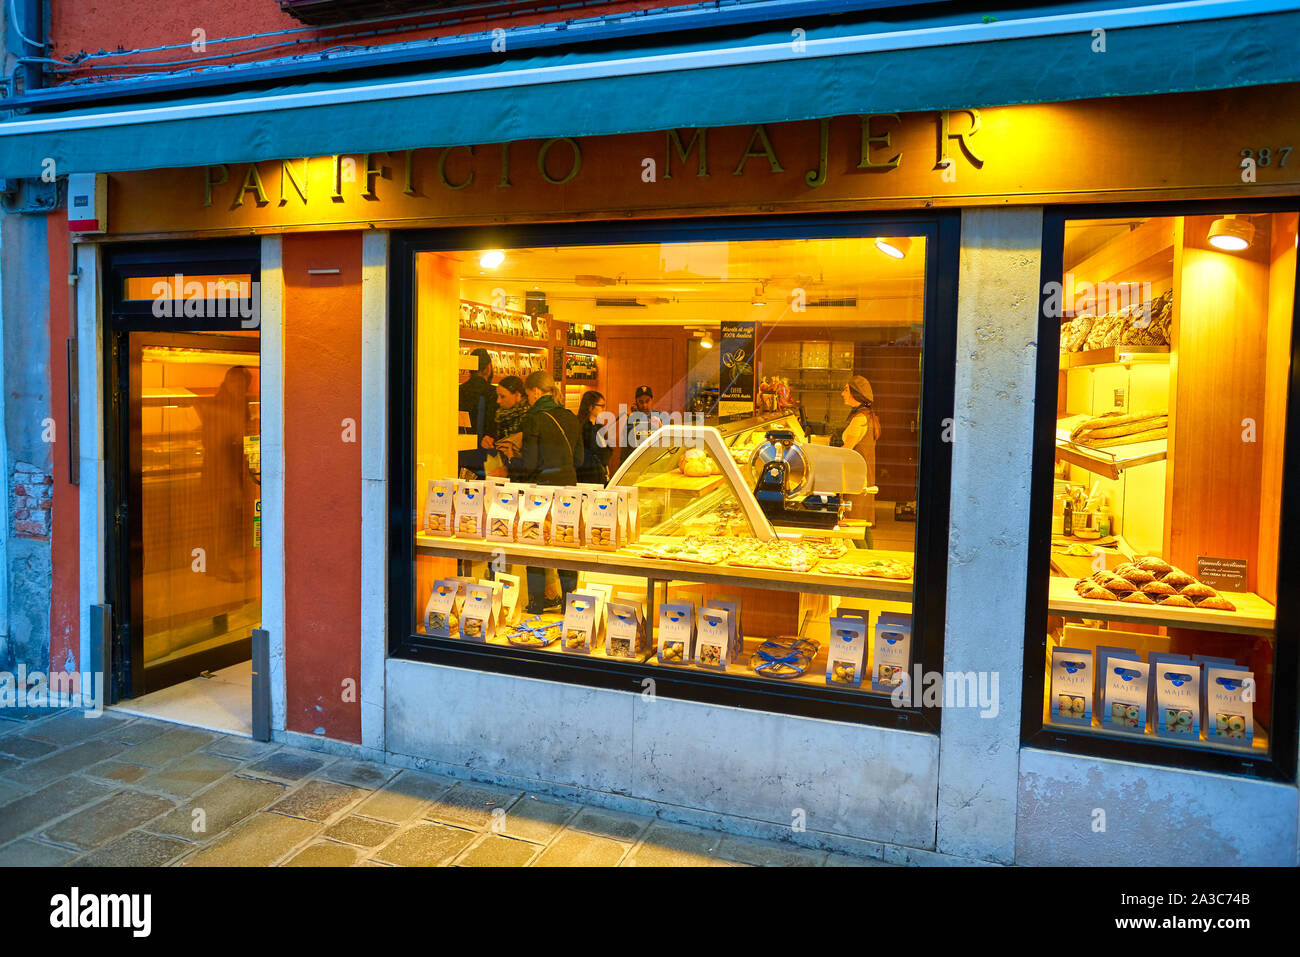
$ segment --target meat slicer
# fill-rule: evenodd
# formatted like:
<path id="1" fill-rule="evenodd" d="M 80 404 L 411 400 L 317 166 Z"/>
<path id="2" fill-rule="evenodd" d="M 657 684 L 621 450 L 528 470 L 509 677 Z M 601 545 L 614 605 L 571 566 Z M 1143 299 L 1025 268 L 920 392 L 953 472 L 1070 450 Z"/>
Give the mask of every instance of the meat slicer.
<path id="1" fill-rule="evenodd" d="M 771 523 L 777 525 L 830 529 L 835 527 L 850 505 L 843 496 L 860 494 L 866 490 L 866 464 L 861 455 L 851 449 L 797 442 L 791 429 L 775 429 L 765 432 L 765 442 L 755 448 L 749 463 L 755 498 Z"/>

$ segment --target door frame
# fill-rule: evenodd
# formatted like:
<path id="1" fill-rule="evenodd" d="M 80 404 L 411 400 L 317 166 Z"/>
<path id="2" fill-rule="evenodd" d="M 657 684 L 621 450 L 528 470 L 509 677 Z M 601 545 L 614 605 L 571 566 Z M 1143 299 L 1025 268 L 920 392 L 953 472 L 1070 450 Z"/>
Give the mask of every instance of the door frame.
<path id="1" fill-rule="evenodd" d="M 107 704 L 138 696 L 193 675 L 189 658 L 199 656 L 205 669 L 225 667 L 251 657 L 251 639 L 239 641 L 147 671 L 143 666 L 143 630 L 142 543 L 140 523 L 131 519 L 140 515 L 141 491 L 136 424 L 131 421 L 131 333 L 146 333 L 158 340 L 210 345 L 260 356 L 261 327 L 254 324 L 258 337 L 219 334 L 245 329 L 238 314 L 228 315 L 227 303 L 201 302 L 198 316 L 184 316 L 184 309 L 172 308 L 171 318 L 157 317 L 148 303 L 126 301 L 123 293 L 125 277 L 147 275 L 210 275 L 236 272 L 250 275 L 252 297 L 257 300 L 261 258 L 260 241 L 234 243 L 121 245 L 104 247 L 101 290 L 103 309 L 102 333 L 104 504 L 104 599 L 112 611 L 110 667 L 105 684 Z"/>

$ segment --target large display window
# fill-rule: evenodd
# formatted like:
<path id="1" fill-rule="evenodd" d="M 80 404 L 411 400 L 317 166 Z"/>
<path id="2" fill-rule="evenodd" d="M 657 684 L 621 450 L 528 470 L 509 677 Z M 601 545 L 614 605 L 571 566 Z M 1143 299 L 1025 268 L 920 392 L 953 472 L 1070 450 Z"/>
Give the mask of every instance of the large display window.
<path id="1" fill-rule="evenodd" d="M 412 318 L 393 325 L 394 485 L 406 498 L 393 533 L 393 591 L 392 652 L 414 658 L 649 693 L 924 729 L 937 728 L 938 715 L 910 692 L 920 672 L 939 670 L 942 650 L 949 460 L 942 422 L 952 414 L 955 290 L 938 263 L 956 252 L 956 218 L 657 224 L 441 233 L 402 237 L 395 248 L 394 315 Z"/>
<path id="2" fill-rule="evenodd" d="M 1161 762 L 1294 778 L 1296 753 L 1296 611 L 1294 590 L 1295 546 L 1285 544 L 1287 518 L 1296 519 L 1294 404 L 1297 212 L 1251 206 L 1098 216 L 1096 211 L 1049 217 L 1045 242 L 1044 329 L 1059 346 L 1043 354 L 1032 532 L 1040 564 L 1031 569 L 1025 731 L 1032 743 L 1096 753 L 1126 754 Z"/>

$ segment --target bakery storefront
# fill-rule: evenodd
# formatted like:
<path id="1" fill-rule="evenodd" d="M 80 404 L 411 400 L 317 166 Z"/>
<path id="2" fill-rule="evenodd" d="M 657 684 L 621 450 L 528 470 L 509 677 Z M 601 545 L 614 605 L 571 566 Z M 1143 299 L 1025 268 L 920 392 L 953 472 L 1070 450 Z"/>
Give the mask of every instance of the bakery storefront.
<path id="1" fill-rule="evenodd" d="M 1296 368 L 1297 113 L 1275 108 L 1300 90 L 1279 87 L 578 137 L 237 163 L 109 175 L 108 233 L 78 244 L 77 259 L 113 293 L 107 263 L 122 242 L 171 263 L 176 250 L 250 240 L 260 252 L 261 623 L 270 635 L 272 727 L 288 740 L 743 832 L 924 862 L 931 854 L 1019 863 L 1295 863 L 1299 596 Z M 97 604 L 93 553 L 83 536 L 82 605 Z M 92 300 L 78 299 L 81 336 L 104 335 Z M 97 374 L 83 364 L 82 403 Z"/>

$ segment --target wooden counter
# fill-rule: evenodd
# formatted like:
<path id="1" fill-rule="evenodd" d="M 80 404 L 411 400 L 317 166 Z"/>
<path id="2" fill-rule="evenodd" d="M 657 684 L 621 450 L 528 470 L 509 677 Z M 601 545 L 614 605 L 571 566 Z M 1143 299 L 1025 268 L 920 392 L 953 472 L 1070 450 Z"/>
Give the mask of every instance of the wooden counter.
<path id="1" fill-rule="evenodd" d="M 1252 593 L 1219 592 L 1238 609 L 1232 612 L 1206 609 L 1137 604 L 1114 601 L 1081 598 L 1075 591 L 1076 578 L 1053 576 L 1049 578 L 1049 612 L 1083 618 L 1109 620 L 1241 634 L 1271 636 L 1275 629 L 1275 607 L 1259 596 Z"/>
<path id="2" fill-rule="evenodd" d="M 793 591 L 869 600 L 912 601 L 913 579 L 893 580 L 821 574 L 815 564 L 811 571 L 795 574 L 788 570 L 768 569 L 645 558 L 625 551 L 605 552 L 592 549 L 491 542 L 482 540 L 447 538 L 417 534 L 415 554 L 456 558 L 471 561 L 486 561 L 503 552 L 513 562 L 581 571 L 636 575 L 656 580 L 691 581 L 724 585 L 739 585 L 783 591 Z M 911 552 L 851 549 L 841 562 L 863 563 L 878 559 L 914 562 Z M 648 543 L 669 540 L 644 535 L 641 542 Z"/>

